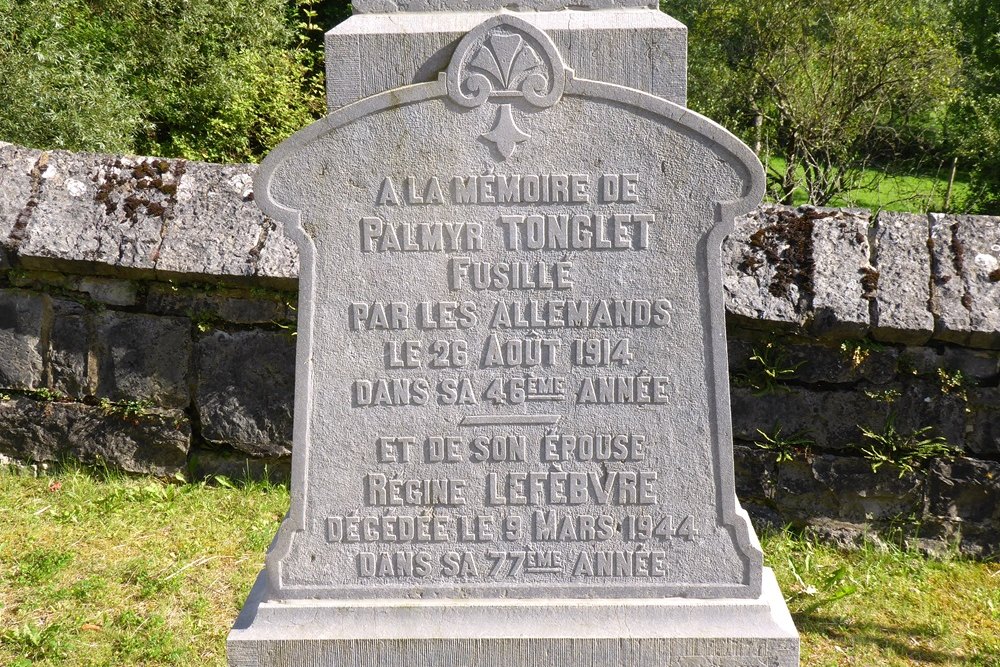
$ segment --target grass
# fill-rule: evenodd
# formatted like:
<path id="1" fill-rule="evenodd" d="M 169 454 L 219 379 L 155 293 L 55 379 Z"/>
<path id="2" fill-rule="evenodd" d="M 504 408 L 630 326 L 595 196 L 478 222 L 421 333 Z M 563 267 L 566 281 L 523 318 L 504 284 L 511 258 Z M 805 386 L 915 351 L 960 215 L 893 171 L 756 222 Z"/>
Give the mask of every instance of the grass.
<path id="1" fill-rule="evenodd" d="M 225 666 L 225 636 L 263 562 L 263 554 L 287 506 L 289 493 L 282 486 L 170 483 L 69 469 L 37 476 L 0 467 L 0 503 L 5 521 L 0 536 L 0 665 L 19 667 L 30 665 L 137 665 Z M 1000 564 L 972 562 L 958 558 L 930 559 L 902 548 L 867 548 L 847 554 L 787 532 L 762 536 L 765 553 L 776 572 L 802 636 L 803 666 L 864 665 L 961 665 L 1000 667 Z"/>
<path id="2" fill-rule="evenodd" d="M 263 555 L 287 507 L 288 495 L 283 487 L 184 484 L 92 474 L 78 469 L 38 477 L 5 469 L 0 474 L 0 505 L 3 509 L 3 529 L 0 533 L 0 665 L 19 667 L 30 665 L 225 665 L 225 635 L 263 562 Z"/>
<path id="3" fill-rule="evenodd" d="M 863 208 L 878 212 L 882 210 L 924 213 L 929 212 L 945 212 L 945 197 L 947 189 L 948 169 L 943 169 L 938 173 L 914 174 L 895 174 L 869 169 L 863 172 L 862 181 L 865 188 L 847 192 L 833 199 L 828 205 L 834 207 Z M 970 193 L 970 187 L 964 175 L 959 174 L 954 182 L 951 198 L 951 209 L 959 212 Z M 808 197 L 804 189 L 800 188 L 794 194 L 793 205 L 807 204 Z M 781 158 L 770 158 L 771 171 L 783 172 L 786 162 Z"/>

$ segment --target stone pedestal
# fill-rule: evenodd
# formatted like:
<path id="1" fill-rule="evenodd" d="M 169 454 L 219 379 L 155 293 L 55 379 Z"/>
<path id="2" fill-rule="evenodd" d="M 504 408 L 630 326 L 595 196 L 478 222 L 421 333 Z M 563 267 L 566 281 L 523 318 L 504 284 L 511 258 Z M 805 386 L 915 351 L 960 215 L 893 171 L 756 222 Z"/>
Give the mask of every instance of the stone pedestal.
<path id="1" fill-rule="evenodd" d="M 228 639 L 230 666 L 239 667 L 411 667 L 450 665 L 477 667 L 516 665 L 547 667 L 606 667 L 610 665 L 640 667 L 790 667 L 798 665 L 798 635 L 770 568 L 765 568 L 761 595 L 753 599 L 690 599 L 552 600 L 327 601 L 303 600 L 280 602 L 268 601 L 266 578 L 259 577 Z"/>

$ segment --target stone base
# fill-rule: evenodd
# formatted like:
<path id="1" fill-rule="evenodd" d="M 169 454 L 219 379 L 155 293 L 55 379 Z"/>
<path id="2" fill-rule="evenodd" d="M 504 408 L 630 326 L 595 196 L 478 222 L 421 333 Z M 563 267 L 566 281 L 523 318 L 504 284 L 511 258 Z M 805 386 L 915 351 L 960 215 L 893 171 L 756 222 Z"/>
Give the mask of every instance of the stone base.
<path id="1" fill-rule="evenodd" d="M 226 642 L 230 667 L 558 667 L 782 667 L 798 666 L 799 638 L 771 569 L 764 569 L 762 597 L 748 600 L 703 600 L 675 598 L 656 600 L 501 600 L 265 601 L 266 580 L 260 575 Z"/>

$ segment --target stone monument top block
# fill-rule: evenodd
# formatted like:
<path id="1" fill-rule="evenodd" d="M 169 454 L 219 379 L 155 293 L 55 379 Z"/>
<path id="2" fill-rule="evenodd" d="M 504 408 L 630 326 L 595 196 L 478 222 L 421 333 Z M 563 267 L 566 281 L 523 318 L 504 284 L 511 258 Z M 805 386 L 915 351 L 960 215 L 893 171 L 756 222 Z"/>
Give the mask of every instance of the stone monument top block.
<path id="1" fill-rule="evenodd" d="M 577 77 L 550 36 L 519 16 L 504 12 L 482 22 L 459 41 L 446 69 L 435 80 L 380 93 L 335 111 L 294 136 L 267 157 L 256 177 L 257 202 L 300 244 L 302 261 L 292 505 L 267 558 L 268 599 L 513 599 L 756 598 L 761 594 L 762 556 L 733 490 L 720 246 L 735 217 L 758 204 L 764 185 L 762 166 L 750 150 L 718 125 L 676 104 L 640 91 Z"/>
<path id="2" fill-rule="evenodd" d="M 564 0 L 519 0 L 508 2 L 501 0 L 357 0 L 351 4 L 355 14 L 410 12 L 469 12 L 509 10 L 522 12 L 539 11 L 611 9 L 616 8 L 639 8 L 658 9 L 658 3 L 647 0 L 575 0 L 571 2 Z"/>
<path id="3" fill-rule="evenodd" d="M 356 14 L 326 33 L 327 101 L 330 112 L 354 101 L 392 89 L 435 80 L 439 72 L 447 68 L 457 45 L 464 35 L 499 11 L 502 3 L 493 1 L 419 0 L 404 6 L 382 0 L 354 4 Z M 570 10 L 548 0 L 532 0 L 518 4 L 516 14 L 536 28 L 545 32 L 557 46 L 566 64 L 581 78 L 626 86 L 664 98 L 683 106 L 686 102 L 687 27 L 662 12 L 628 0 L 593 0 L 593 10 L 574 3 Z"/>

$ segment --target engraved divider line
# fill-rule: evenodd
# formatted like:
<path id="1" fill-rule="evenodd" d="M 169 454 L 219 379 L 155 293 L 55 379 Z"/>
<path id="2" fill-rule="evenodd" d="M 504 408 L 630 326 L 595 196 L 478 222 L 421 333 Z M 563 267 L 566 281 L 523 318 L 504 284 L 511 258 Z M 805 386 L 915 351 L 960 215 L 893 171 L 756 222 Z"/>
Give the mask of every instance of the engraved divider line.
<path id="1" fill-rule="evenodd" d="M 557 425 L 562 417 L 558 415 L 478 415 L 476 416 L 464 416 L 459 425 L 469 427 L 499 425 L 507 426 L 530 425 Z"/>

